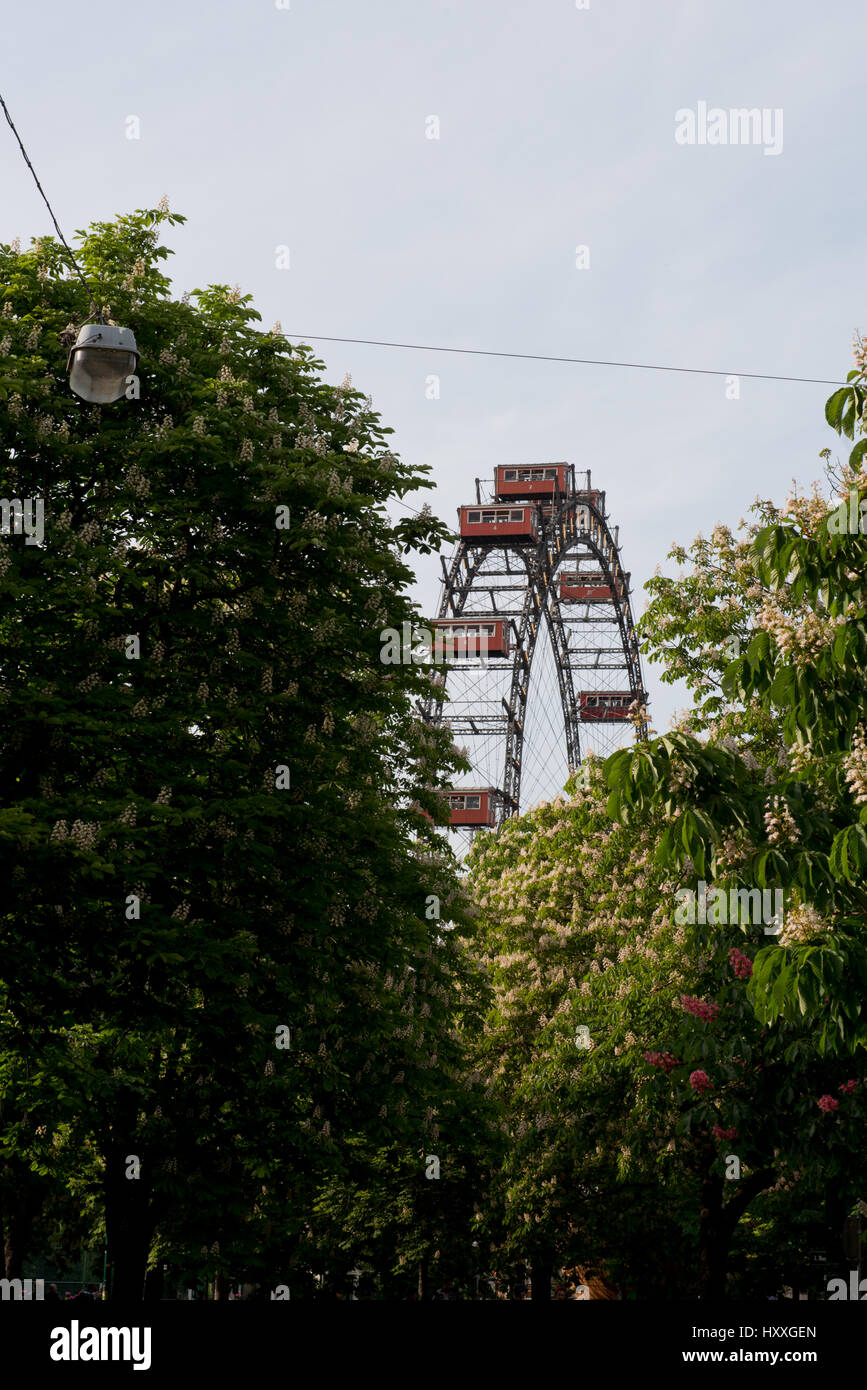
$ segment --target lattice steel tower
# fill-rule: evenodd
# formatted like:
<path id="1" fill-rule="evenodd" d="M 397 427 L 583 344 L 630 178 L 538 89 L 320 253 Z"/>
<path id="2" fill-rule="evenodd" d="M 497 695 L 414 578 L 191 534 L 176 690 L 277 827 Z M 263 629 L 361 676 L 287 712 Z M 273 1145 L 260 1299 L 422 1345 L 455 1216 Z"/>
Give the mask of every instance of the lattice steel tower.
<path id="1" fill-rule="evenodd" d="M 513 467 L 497 466 L 492 482 L 476 480 L 476 505 L 459 507 L 460 541 L 449 565 L 443 558 L 443 590 L 434 629 L 449 666 L 434 668 L 434 689 L 422 712 L 429 722 L 449 725 L 457 745 L 466 747 L 474 777 L 452 794 L 451 824 L 466 829 L 497 826 L 536 800 L 553 797 L 589 750 L 605 756 L 623 741 L 624 726 L 631 724 L 646 737 L 646 698 L 630 603 L 629 574 L 622 569 L 617 528 L 609 529 L 604 492 L 591 488 L 590 470 L 577 476 L 574 467 L 563 462 Z"/>

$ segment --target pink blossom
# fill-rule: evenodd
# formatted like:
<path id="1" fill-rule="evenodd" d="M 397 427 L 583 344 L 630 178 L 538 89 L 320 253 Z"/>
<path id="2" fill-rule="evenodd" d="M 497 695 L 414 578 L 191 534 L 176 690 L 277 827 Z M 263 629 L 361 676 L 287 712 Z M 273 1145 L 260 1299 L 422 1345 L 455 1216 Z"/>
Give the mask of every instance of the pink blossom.
<path id="1" fill-rule="evenodd" d="M 677 1060 L 671 1053 L 663 1053 L 652 1051 L 645 1051 L 642 1055 L 647 1062 L 652 1066 L 657 1067 L 669 1073 L 675 1067 L 679 1065 Z"/>
<path id="2" fill-rule="evenodd" d="M 727 955 L 736 976 L 741 979 L 746 979 L 751 977 L 753 972 L 753 965 L 751 959 L 737 948 L 733 946 Z"/>
<path id="3" fill-rule="evenodd" d="M 725 1129 L 715 1124 L 712 1129 L 712 1134 L 715 1139 L 722 1141 L 727 1141 L 737 1139 L 737 1132 L 736 1128 Z"/>
<path id="4" fill-rule="evenodd" d="M 856 1080 L 849 1080 L 838 1087 L 839 1092 L 844 1095 L 850 1095 L 854 1094 L 858 1084 Z"/>
<path id="5" fill-rule="evenodd" d="M 694 1091 L 701 1093 L 713 1089 L 713 1084 L 705 1071 L 699 1069 L 692 1072 L 689 1078 L 689 1082 Z"/>
<path id="6" fill-rule="evenodd" d="M 719 1005 L 708 1003 L 697 998 L 686 995 L 681 995 L 681 1004 L 685 1011 L 705 1021 L 712 1022 L 719 1012 Z"/>
<path id="7" fill-rule="evenodd" d="M 819 1098 L 817 1102 L 819 1108 L 824 1112 L 834 1111 L 838 1109 L 840 1104 L 838 1100 L 830 1095 L 826 1094 Z"/>

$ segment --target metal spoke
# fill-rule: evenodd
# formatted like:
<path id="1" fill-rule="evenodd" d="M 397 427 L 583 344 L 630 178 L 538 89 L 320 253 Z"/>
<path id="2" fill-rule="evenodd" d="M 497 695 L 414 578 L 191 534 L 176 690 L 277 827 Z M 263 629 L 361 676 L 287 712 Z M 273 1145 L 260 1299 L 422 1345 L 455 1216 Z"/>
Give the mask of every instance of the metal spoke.
<path id="1" fill-rule="evenodd" d="M 590 488 L 590 477 L 568 469 L 571 487 L 534 503 L 539 527 L 538 543 L 496 536 L 486 543 L 461 538 L 449 564 L 444 563 L 438 620 L 507 620 L 512 637 L 509 657 L 454 659 L 422 711 L 429 722 L 449 726 L 457 744 L 467 747 L 475 788 L 494 788 L 498 823 L 520 812 L 523 797 L 533 803 L 555 796 L 589 750 L 603 757 L 623 741 L 624 729 L 631 725 L 640 737 L 646 737 L 646 698 L 630 600 L 629 575 L 622 569 L 617 533 L 608 527 L 604 493 Z M 626 709 L 626 696 L 633 702 L 633 717 Z M 484 488 L 494 496 L 494 486 L 485 479 Z M 633 718 L 636 707 L 642 712 L 636 724 Z"/>

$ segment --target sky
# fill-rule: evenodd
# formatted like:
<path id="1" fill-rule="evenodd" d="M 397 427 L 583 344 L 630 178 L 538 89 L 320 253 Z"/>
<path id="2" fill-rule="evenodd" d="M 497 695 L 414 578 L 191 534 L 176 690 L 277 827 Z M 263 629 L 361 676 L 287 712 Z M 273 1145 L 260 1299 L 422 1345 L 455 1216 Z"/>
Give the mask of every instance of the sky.
<path id="1" fill-rule="evenodd" d="M 254 295 L 266 329 L 279 319 L 287 336 L 311 342 L 335 383 L 348 372 L 394 432 L 393 447 L 406 461 L 431 469 L 433 509 L 449 520 L 496 464 L 568 459 L 604 489 L 641 614 L 642 586 L 671 546 L 744 516 L 756 493 L 782 502 L 794 477 L 805 485 L 822 475 L 821 448 L 844 452 L 822 416 L 828 385 L 748 379 L 748 372 L 842 381 L 852 365 L 850 339 L 865 324 L 863 200 L 863 8 L 856 0 L 702 0 L 533 0 L 351 0 L 154 0 L 133 9 L 95 0 L 82 7 L 50 0 L 4 17 L 2 92 L 65 233 L 167 197 L 188 223 L 165 232 L 177 292 L 220 281 Z M 0 240 L 28 239 L 52 229 L 36 188 L 5 123 L 0 130 Z M 714 369 L 712 376 L 470 356 L 316 341 L 318 335 Z M 645 671 L 654 727 L 662 731 L 686 696 L 661 684 L 653 666 Z M 723 142 L 735 107 L 767 113 L 754 143 Z M 425 611 L 436 611 L 440 564 L 420 560 L 415 595 Z M 699 105 L 727 113 L 703 124 Z"/>

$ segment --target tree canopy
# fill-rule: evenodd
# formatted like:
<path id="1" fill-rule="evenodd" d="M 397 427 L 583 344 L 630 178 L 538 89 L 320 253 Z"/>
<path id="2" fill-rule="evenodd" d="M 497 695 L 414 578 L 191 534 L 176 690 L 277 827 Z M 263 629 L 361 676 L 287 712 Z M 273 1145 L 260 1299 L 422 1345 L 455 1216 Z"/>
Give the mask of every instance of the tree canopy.
<path id="1" fill-rule="evenodd" d="M 759 1017 L 766 1022 L 804 1018 L 817 1030 L 819 1050 L 853 1054 L 867 1043 L 864 1003 L 867 974 L 864 891 L 858 877 L 867 861 L 867 803 L 862 673 L 867 652 L 867 597 L 863 582 L 866 541 L 860 511 L 867 487 L 864 438 L 860 438 L 836 478 L 837 498 L 791 498 L 784 514 L 764 505 L 763 525 L 737 547 L 719 527 L 711 548 L 700 542 L 695 552 L 697 574 L 675 595 L 670 584 L 656 583 L 656 620 L 664 634 L 680 623 L 671 672 L 688 677 L 700 698 L 692 732 L 678 732 L 616 755 L 607 766 L 611 813 L 626 822 L 639 808 L 660 807 L 667 821 L 659 856 L 675 871 L 721 886 L 780 891 L 785 899 L 785 920 L 778 941 L 758 952 L 750 994 Z M 827 421 L 848 439 L 863 432 L 867 378 L 861 349 L 857 366 L 826 406 Z M 693 618 L 685 618 L 685 604 L 716 582 L 719 603 L 696 602 Z"/>
<path id="2" fill-rule="evenodd" d="M 349 379 L 333 387 L 310 350 L 262 327 L 249 295 L 219 284 L 174 297 L 158 235 L 184 221 L 161 204 L 79 232 L 81 265 L 107 321 L 132 326 L 141 352 L 137 390 L 108 408 L 86 406 L 68 390 L 65 355 L 86 310 L 64 246 L 50 238 L 0 248 L 0 386 L 5 534 L 0 539 L 0 856 L 7 893 L 0 915 L 0 1204 L 8 1278 L 37 1254 L 107 1241 L 114 1297 L 159 1296 L 162 1276 L 289 1285 L 302 1296 L 358 1278 L 384 1297 L 483 1295 L 488 1275 L 505 1289 L 533 1269 L 534 1295 L 556 1268 L 597 1291 L 638 1298 L 753 1296 L 784 1280 L 818 1284 L 802 1253 L 812 1243 L 838 1261 L 840 1227 L 863 1191 L 867 954 L 861 873 L 867 861 L 867 741 L 862 672 L 867 655 L 865 355 L 827 406 L 827 421 L 854 445 L 825 492 L 794 493 L 781 509 L 761 498 L 736 533 L 721 524 L 669 556 L 691 572 L 652 578 L 640 633 L 644 651 L 693 701 L 673 730 L 583 767 L 557 799 L 480 836 L 462 868 L 444 841 L 444 791 L 466 766 L 447 733 L 420 717 L 431 673 L 411 660 L 383 661 L 382 632 L 420 621 L 409 595 L 413 560 L 449 536 L 427 507 L 392 520 L 391 506 L 432 480 L 394 455 L 381 419 Z M 22 517 L 38 501 L 41 526 L 29 536 Z"/>
<path id="3" fill-rule="evenodd" d="M 161 205 L 81 232 L 80 260 L 108 319 L 133 327 L 140 351 L 140 397 L 91 408 L 69 392 L 65 349 L 83 314 L 81 290 L 59 242 L 0 247 L 0 390 L 6 494 L 44 502 L 43 543 L 12 533 L 0 542 L 0 732 L 5 748 L 0 795 L 0 851 L 8 893 L 0 919 L 0 1131 L 7 1230 L 23 1230 L 58 1181 L 79 1192 L 106 1227 L 116 1293 L 139 1295 L 148 1257 L 216 1273 L 233 1267 L 284 1281 L 321 1181 L 347 1163 L 352 1135 L 394 1144 L 423 1170 L 425 1150 L 435 1146 L 458 1060 L 462 1011 L 473 1012 L 475 987 L 458 931 L 462 897 L 454 863 L 435 827 L 445 819 L 437 794 L 459 764 L 446 735 L 424 727 L 414 706 L 428 679 L 416 666 L 381 664 L 379 630 L 419 618 L 406 593 L 413 574 L 406 556 L 441 545 L 445 530 L 427 511 L 391 521 L 387 504 L 431 482 L 388 450 L 386 427 L 349 380 L 331 387 L 308 348 L 290 346 L 278 326 L 263 333 L 249 295 L 219 284 L 173 299 L 158 233 L 185 220 Z"/>

